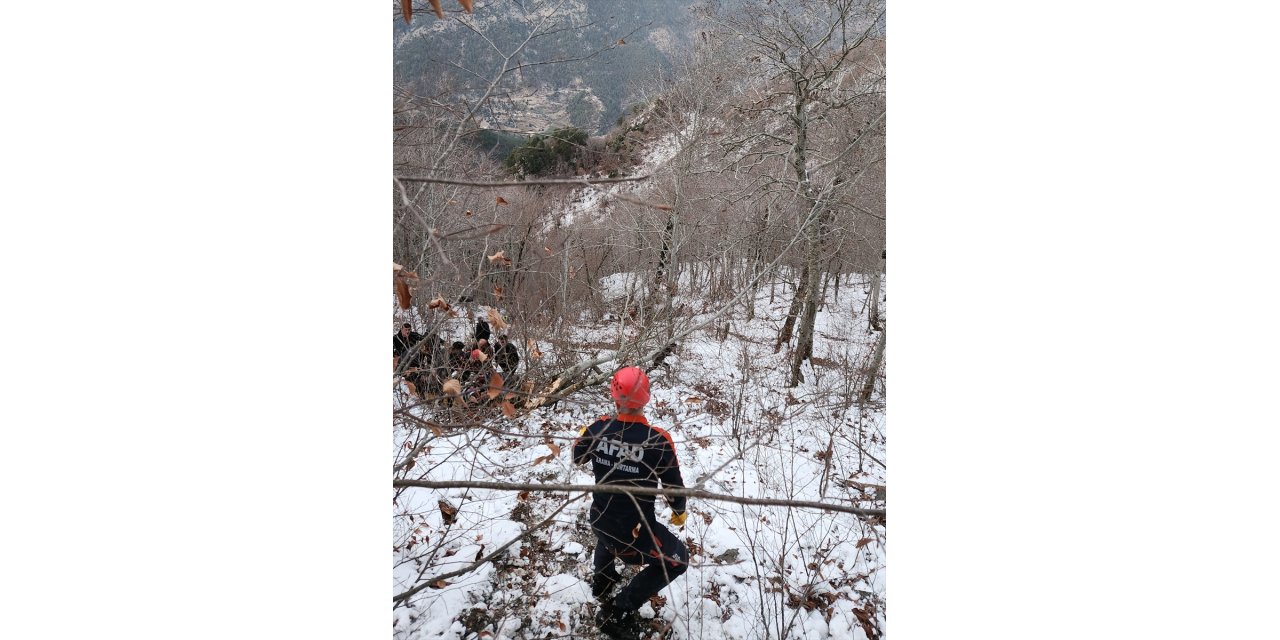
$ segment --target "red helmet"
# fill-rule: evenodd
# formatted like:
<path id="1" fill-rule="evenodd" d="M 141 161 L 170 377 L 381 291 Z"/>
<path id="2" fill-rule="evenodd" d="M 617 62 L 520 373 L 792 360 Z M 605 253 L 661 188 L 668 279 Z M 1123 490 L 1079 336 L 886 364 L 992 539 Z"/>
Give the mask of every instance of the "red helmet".
<path id="1" fill-rule="evenodd" d="M 614 374 L 611 385 L 611 395 L 618 407 L 636 409 L 644 407 L 650 399 L 650 383 L 646 374 L 639 367 L 631 366 L 622 368 Z"/>

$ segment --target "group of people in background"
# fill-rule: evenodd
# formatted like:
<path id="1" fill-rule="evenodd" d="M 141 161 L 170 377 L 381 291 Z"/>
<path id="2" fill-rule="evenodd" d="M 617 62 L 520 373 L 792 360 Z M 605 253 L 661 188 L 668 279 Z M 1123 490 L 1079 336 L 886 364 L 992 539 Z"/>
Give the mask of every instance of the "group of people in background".
<path id="1" fill-rule="evenodd" d="M 515 376 L 520 360 L 519 351 L 506 334 L 499 335 L 494 343 L 489 342 L 492 336 L 491 326 L 483 319 L 478 319 L 470 342 L 457 341 L 447 344 L 444 338 L 430 332 L 424 336 L 414 331 L 411 323 L 405 321 L 393 337 L 393 368 L 412 384 L 419 395 L 442 392 L 443 382 L 451 378 L 458 379 L 464 386 L 463 397 L 472 399 L 486 391 L 491 373 L 501 373 L 505 381 L 509 381 Z"/>

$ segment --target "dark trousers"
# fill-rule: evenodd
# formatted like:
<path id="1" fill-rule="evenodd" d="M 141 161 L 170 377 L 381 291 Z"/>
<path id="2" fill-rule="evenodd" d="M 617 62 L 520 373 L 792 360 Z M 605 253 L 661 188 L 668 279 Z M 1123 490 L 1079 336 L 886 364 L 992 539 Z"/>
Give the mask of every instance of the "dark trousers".
<path id="1" fill-rule="evenodd" d="M 593 561 L 593 586 L 620 581 L 620 575 L 613 564 L 618 558 L 627 564 L 646 566 L 643 570 L 618 592 L 614 599 L 614 607 L 624 611 L 631 611 L 639 608 L 652 596 L 687 570 L 688 552 L 683 542 L 661 524 L 655 524 L 652 535 L 643 530 L 639 537 L 628 542 L 622 541 L 630 538 L 630 532 L 621 535 L 598 529 L 594 530 L 597 540 Z"/>

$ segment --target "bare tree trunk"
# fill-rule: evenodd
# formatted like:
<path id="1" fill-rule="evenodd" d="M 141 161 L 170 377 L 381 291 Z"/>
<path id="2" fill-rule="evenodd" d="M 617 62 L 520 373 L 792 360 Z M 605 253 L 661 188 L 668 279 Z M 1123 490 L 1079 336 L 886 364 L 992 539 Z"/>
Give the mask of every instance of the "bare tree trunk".
<path id="1" fill-rule="evenodd" d="M 807 262 L 800 276 L 800 282 L 797 287 L 796 292 L 788 311 L 786 319 L 775 344 L 774 352 L 776 353 L 780 350 L 781 346 L 789 342 L 792 336 L 794 330 L 797 317 L 800 311 L 803 298 L 804 285 L 807 281 L 809 271 Z"/>
<path id="2" fill-rule="evenodd" d="M 880 297 L 881 278 L 886 266 L 885 254 L 882 250 L 882 255 L 879 266 L 872 275 L 872 287 L 870 295 L 868 321 L 868 325 L 871 330 L 879 331 L 883 331 L 883 323 L 881 322 L 878 304 Z"/>
<path id="3" fill-rule="evenodd" d="M 868 374 L 861 391 L 859 401 L 864 404 L 870 401 L 878 375 L 879 370 L 883 360 L 886 342 L 887 327 L 881 330 L 874 354 L 872 362 L 869 369 Z"/>
<path id="4" fill-rule="evenodd" d="M 803 301 L 796 349 L 794 353 L 787 387 L 794 387 L 804 380 L 801 371 L 803 362 L 810 359 L 812 355 L 818 296 L 818 291 L 821 274 L 818 268 L 818 260 L 821 241 L 820 234 L 820 225 L 815 221 L 811 221 L 807 241 L 807 251 L 805 271 L 808 275 L 795 299 Z"/>

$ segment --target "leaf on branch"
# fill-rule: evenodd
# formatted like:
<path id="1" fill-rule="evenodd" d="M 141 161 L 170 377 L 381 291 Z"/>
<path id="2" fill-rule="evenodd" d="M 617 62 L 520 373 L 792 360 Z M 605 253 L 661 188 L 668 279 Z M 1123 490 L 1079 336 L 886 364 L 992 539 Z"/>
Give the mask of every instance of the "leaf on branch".
<path id="1" fill-rule="evenodd" d="M 495 203 L 498 205 L 505 205 L 510 204 L 503 197 L 499 196 L 498 195 L 495 199 Z"/>
<path id="2" fill-rule="evenodd" d="M 528 351 L 531 357 L 535 359 L 540 359 L 544 354 L 538 349 L 537 344 L 534 340 L 528 338 L 527 343 Z M 532 391 L 532 384 L 530 384 L 528 391 Z"/>
<path id="3" fill-rule="evenodd" d="M 502 388 L 504 381 L 501 375 L 494 373 L 489 379 L 488 384 L 488 388 L 486 392 L 490 400 L 497 398 L 502 392 Z"/>
<path id="4" fill-rule="evenodd" d="M 411 296 L 408 287 L 403 278 L 397 278 L 395 282 L 395 287 L 397 298 L 399 305 L 402 310 L 407 310 L 411 308 Z"/>
<path id="5" fill-rule="evenodd" d="M 403 266 L 393 261 L 393 272 L 396 271 L 403 269 Z"/>
<path id="6" fill-rule="evenodd" d="M 640 523 L 637 523 L 634 527 L 631 532 L 633 539 L 639 537 L 641 529 Z"/>
<path id="7" fill-rule="evenodd" d="M 567 626 L 565 624 L 562 620 L 557 619 L 556 621 L 555 621 L 558 628 L 561 632 L 563 632 L 567 630 Z"/>
<path id="8" fill-rule="evenodd" d="M 499 405 L 505 417 L 509 418 L 513 418 L 516 414 L 516 410 L 513 404 L 509 401 L 504 401 Z"/>
<path id="9" fill-rule="evenodd" d="M 402 14 L 407 25 L 410 24 L 412 16 L 412 0 L 401 0 L 401 4 Z"/>
<path id="10" fill-rule="evenodd" d="M 443 433 L 441 429 L 433 423 L 428 423 L 428 427 L 432 432 L 434 436 L 438 437 L 442 437 Z"/>
<path id="11" fill-rule="evenodd" d="M 442 297 L 438 296 L 428 304 L 428 309 L 438 309 L 442 311 L 449 311 L 450 306 Z"/>
<path id="12" fill-rule="evenodd" d="M 450 378 L 443 383 L 442 388 L 443 391 L 446 396 L 457 397 L 461 392 L 461 383 L 458 379 Z"/>
<path id="13" fill-rule="evenodd" d="M 495 308 L 489 307 L 487 314 L 487 320 L 494 330 L 501 330 L 505 329 L 509 326 Z"/>
<path id="14" fill-rule="evenodd" d="M 482 544 L 474 557 L 474 561 L 477 562 L 483 557 L 483 553 L 486 546 Z"/>
<path id="15" fill-rule="evenodd" d="M 530 491 L 526 490 L 521 492 L 517 495 L 518 501 L 526 501 L 530 495 Z"/>
<path id="16" fill-rule="evenodd" d="M 429 584 L 428 586 L 433 589 L 442 589 L 450 584 L 443 580 L 438 580 Z"/>
<path id="17" fill-rule="evenodd" d="M 444 19 L 444 14 L 440 0 L 429 0 L 435 13 L 439 19 Z"/>
<path id="18" fill-rule="evenodd" d="M 498 301 L 503 301 L 504 297 L 503 287 L 495 285 L 494 289 L 493 294 Z"/>
<path id="19" fill-rule="evenodd" d="M 475 212 L 469 209 L 464 211 L 464 216 L 469 217 L 475 214 L 473 213 Z"/>
<path id="20" fill-rule="evenodd" d="M 653 205 L 656 209 L 664 211 L 671 211 L 675 208 L 673 206 L 664 204 L 657 204 Z"/>
<path id="21" fill-rule="evenodd" d="M 560 447 L 554 443 L 548 440 L 546 443 L 551 450 L 551 454 L 544 456 L 540 456 L 533 461 L 533 467 L 544 462 L 550 462 L 556 458 L 561 452 Z"/>
<path id="22" fill-rule="evenodd" d="M 458 513 L 458 509 L 445 500 L 441 499 L 438 502 L 438 506 L 445 524 L 453 524 L 455 521 Z"/>
<path id="23" fill-rule="evenodd" d="M 625 39 L 619 39 L 617 42 L 618 45 L 624 45 L 626 44 Z"/>
<path id="24" fill-rule="evenodd" d="M 869 538 L 862 538 L 855 544 L 855 548 L 861 548 L 873 541 Z"/>
<path id="25" fill-rule="evenodd" d="M 513 262 L 510 258 L 506 257 L 504 250 L 500 250 L 487 258 L 490 263 L 500 263 L 504 266 L 508 267 L 512 266 Z"/>

